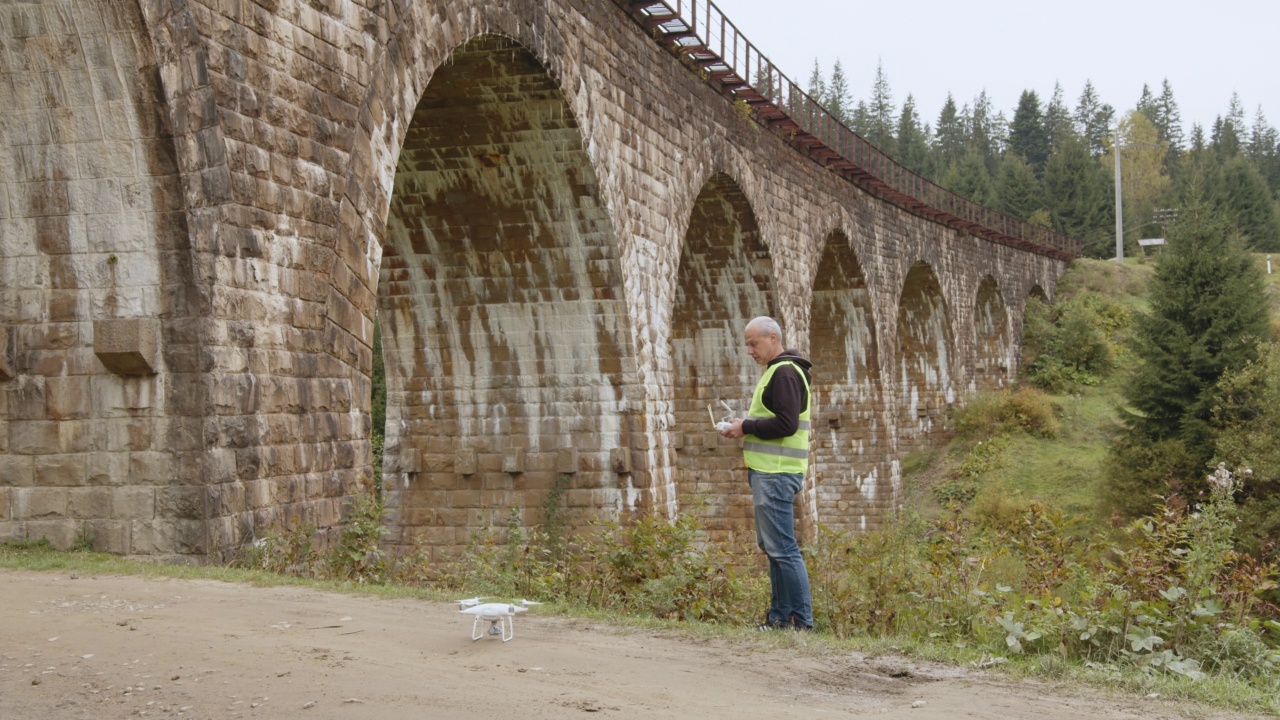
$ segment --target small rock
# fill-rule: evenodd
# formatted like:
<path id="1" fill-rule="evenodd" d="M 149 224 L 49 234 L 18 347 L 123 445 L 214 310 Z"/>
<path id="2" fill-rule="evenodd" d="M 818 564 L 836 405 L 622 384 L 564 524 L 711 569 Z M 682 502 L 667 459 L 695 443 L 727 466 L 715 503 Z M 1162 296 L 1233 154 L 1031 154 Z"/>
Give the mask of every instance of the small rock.
<path id="1" fill-rule="evenodd" d="M 128 626 L 128 620 L 121 620 L 116 623 L 119 626 Z"/>
<path id="2" fill-rule="evenodd" d="M 917 700 L 912 703 L 911 708 L 922 708 L 926 706 L 927 702 L 923 700 Z"/>
<path id="3" fill-rule="evenodd" d="M 303 709 L 309 709 L 315 707 L 316 703 L 315 701 L 309 701 L 303 705 Z"/>
<path id="4" fill-rule="evenodd" d="M 363 704 L 364 701 L 357 698 L 350 698 L 343 700 L 343 704 Z"/>
<path id="5" fill-rule="evenodd" d="M 1160 698 L 1161 694 L 1156 692 L 1146 695 L 1144 699 L 1151 700 L 1155 700 Z"/>
<path id="6" fill-rule="evenodd" d="M 176 681 L 180 679 L 180 677 L 179 675 L 175 675 L 171 677 L 171 681 Z"/>
<path id="7" fill-rule="evenodd" d="M 36 677 L 32 679 L 31 684 L 33 686 L 42 684 L 41 683 L 41 679 L 38 677 Z"/>
<path id="8" fill-rule="evenodd" d="M 72 572 L 70 575 L 70 579 L 79 579 L 79 576 L 77 572 Z"/>

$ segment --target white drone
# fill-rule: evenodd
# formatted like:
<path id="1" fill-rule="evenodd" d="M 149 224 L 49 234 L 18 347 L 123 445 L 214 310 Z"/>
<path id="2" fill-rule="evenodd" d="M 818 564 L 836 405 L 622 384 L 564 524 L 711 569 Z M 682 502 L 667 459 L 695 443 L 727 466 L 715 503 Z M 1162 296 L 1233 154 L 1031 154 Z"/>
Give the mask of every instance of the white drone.
<path id="1" fill-rule="evenodd" d="M 513 601 L 509 603 L 481 603 L 486 597 L 475 597 L 458 601 L 459 613 L 473 615 L 472 640 L 480 640 L 484 634 L 478 630 L 480 621 L 484 620 L 490 623 L 487 635 L 500 637 L 504 643 L 514 638 L 514 614 L 527 611 L 528 607 L 543 604 L 539 602 L 527 600 Z"/>

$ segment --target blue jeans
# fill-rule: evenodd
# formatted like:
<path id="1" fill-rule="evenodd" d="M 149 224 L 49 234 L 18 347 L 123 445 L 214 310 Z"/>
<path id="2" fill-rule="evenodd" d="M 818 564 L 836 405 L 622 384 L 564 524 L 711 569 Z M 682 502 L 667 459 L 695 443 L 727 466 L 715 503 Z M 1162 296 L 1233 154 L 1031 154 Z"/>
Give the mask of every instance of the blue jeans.
<path id="1" fill-rule="evenodd" d="M 748 469 L 748 479 L 752 492 L 758 545 L 768 558 L 772 591 L 768 620 L 772 623 L 789 625 L 794 614 L 805 627 L 814 625 L 808 573 L 796 539 L 794 527 L 794 499 L 802 487 L 803 475 L 793 473 L 767 473 Z"/>

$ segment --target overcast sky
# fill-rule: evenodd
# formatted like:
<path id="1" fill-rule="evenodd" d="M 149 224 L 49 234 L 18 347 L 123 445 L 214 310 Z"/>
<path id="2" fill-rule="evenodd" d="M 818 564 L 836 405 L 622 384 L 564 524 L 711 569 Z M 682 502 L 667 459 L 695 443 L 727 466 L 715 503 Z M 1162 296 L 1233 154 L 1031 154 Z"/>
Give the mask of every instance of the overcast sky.
<path id="1" fill-rule="evenodd" d="M 816 56 L 827 75 L 838 57 L 843 64 L 855 100 L 869 97 L 878 61 L 882 61 L 899 111 L 908 93 L 913 93 L 921 118 L 934 125 L 949 90 L 961 106 L 985 88 L 997 109 L 1011 118 L 1022 90 L 1034 89 L 1046 105 L 1057 81 L 1061 83 L 1069 106 L 1073 111 L 1086 80 L 1091 80 L 1103 100 L 1123 112 L 1135 107 L 1145 82 L 1158 94 L 1165 77 L 1171 82 L 1187 133 L 1194 121 L 1203 124 L 1208 132 L 1216 116 L 1226 114 L 1232 92 L 1239 92 L 1250 126 L 1260 104 L 1271 126 L 1280 126 L 1280 0 L 1074 0 L 1070 2 L 1042 2 L 1035 0 L 909 0 L 902 2 L 851 0 L 713 0 L 757 47 L 796 82 L 806 85 Z"/>

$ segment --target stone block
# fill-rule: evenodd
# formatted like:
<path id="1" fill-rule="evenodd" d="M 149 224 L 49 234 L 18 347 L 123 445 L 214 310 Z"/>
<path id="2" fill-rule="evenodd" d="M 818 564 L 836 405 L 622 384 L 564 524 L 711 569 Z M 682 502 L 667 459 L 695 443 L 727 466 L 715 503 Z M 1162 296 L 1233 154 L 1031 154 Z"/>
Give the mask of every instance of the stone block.
<path id="1" fill-rule="evenodd" d="M 79 534 L 79 526 L 77 522 L 67 519 L 60 519 L 56 520 L 33 520 L 25 523 L 25 538 L 32 540 L 47 539 L 55 549 L 66 550 L 74 546 Z"/>
<path id="2" fill-rule="evenodd" d="M 10 519 L 11 509 L 11 490 L 6 487 L 0 487 L 0 521 L 6 521 Z"/>
<path id="3" fill-rule="evenodd" d="M 525 448 L 509 448 L 503 451 L 502 462 L 502 471 L 506 473 L 521 473 L 525 471 Z"/>
<path id="4" fill-rule="evenodd" d="M 65 519 L 68 515 L 68 490 L 61 488 L 21 488 L 16 490 L 14 498 L 14 511 L 16 519 L 35 520 Z"/>
<path id="5" fill-rule="evenodd" d="M 71 517 L 80 519 L 93 520 L 106 520 L 113 517 L 112 509 L 113 493 L 111 488 L 103 488 L 78 488 L 69 490 L 68 512 Z"/>
<path id="6" fill-rule="evenodd" d="M 94 551 L 123 555 L 131 554 L 130 537 L 130 523 L 118 520 L 95 520 L 85 520 L 82 526 L 83 530 L 93 541 L 93 547 Z"/>
<path id="7" fill-rule="evenodd" d="M 610 451 L 610 468 L 614 473 L 623 474 L 632 472 L 631 451 L 627 448 L 612 448 Z"/>
<path id="8" fill-rule="evenodd" d="M 91 404 L 90 382 L 88 376 L 75 376 L 71 377 L 52 377 L 45 380 L 46 417 L 51 420 L 84 419 L 91 415 Z"/>
<path id="9" fill-rule="evenodd" d="M 460 475 L 471 475 L 476 473 L 478 469 L 478 459 L 476 450 L 473 448 L 464 448 L 456 451 L 454 458 L 454 473 Z"/>
<path id="10" fill-rule="evenodd" d="M 415 473 L 420 471 L 420 464 L 418 450 L 410 448 L 401 450 L 397 458 L 396 466 L 390 470 L 408 473 Z"/>
<path id="11" fill-rule="evenodd" d="M 34 458 L 30 456 L 23 456 L 3 453 L 0 457 L 0 486 L 15 487 L 26 487 L 34 484 Z"/>
<path id="12" fill-rule="evenodd" d="M 84 455 L 73 454 L 69 455 L 37 456 L 34 460 L 34 483 L 39 486 L 60 486 L 67 487 L 84 485 L 86 478 L 86 460 Z"/>
<path id="13" fill-rule="evenodd" d="M 579 471 L 579 464 L 578 453 L 575 448 L 562 448 L 557 451 L 555 466 L 555 472 L 565 474 L 573 474 Z"/>
<path id="14" fill-rule="evenodd" d="M 156 489 L 156 503 L 155 512 L 157 518 L 174 519 L 201 519 L 205 517 L 205 488 L 197 486 L 177 486 L 175 487 L 164 487 Z"/>
<path id="15" fill-rule="evenodd" d="M 156 318 L 117 318 L 94 321 L 94 353 L 107 369 L 119 375 L 151 375 L 157 372 L 159 355 L 160 323 Z"/>
<path id="16" fill-rule="evenodd" d="M 175 476 L 175 469 L 170 455 L 162 452 L 147 451 L 143 452 L 133 452 L 129 454 L 130 462 L 128 481 L 132 483 L 159 485 L 168 484 Z"/>
<path id="17" fill-rule="evenodd" d="M 152 520 L 155 516 L 155 489 L 147 487 L 129 486 L 112 488 L 112 518 L 119 520 Z"/>
<path id="18" fill-rule="evenodd" d="M 205 553 L 206 541 L 205 523 L 201 521 L 185 520 L 157 520 L 133 520 L 131 527 L 133 553 L 145 555 L 191 555 Z"/>
<path id="19" fill-rule="evenodd" d="M 97 452 L 85 455 L 85 484 L 93 486 L 118 486 L 124 484 L 128 476 L 129 460 L 127 453 Z"/>

